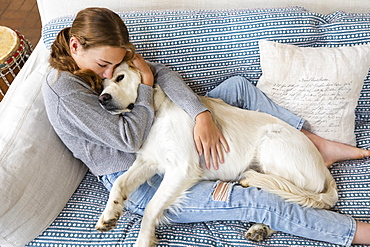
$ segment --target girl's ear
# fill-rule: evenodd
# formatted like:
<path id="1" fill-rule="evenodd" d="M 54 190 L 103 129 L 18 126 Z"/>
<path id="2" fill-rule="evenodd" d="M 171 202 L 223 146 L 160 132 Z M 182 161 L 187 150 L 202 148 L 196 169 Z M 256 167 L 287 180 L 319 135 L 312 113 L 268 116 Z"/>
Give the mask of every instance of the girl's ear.
<path id="1" fill-rule="evenodd" d="M 78 47 L 81 45 L 78 39 L 77 38 L 72 36 L 70 39 L 69 43 L 71 54 L 76 54 L 77 52 Z"/>

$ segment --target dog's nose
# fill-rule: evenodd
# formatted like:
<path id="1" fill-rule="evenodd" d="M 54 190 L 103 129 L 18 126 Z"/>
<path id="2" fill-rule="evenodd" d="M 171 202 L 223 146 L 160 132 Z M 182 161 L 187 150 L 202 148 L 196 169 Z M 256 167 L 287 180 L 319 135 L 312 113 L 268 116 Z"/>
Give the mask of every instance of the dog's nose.
<path id="1" fill-rule="evenodd" d="M 109 103 L 111 101 L 112 97 L 110 94 L 105 93 L 99 96 L 99 101 L 101 105 L 105 105 Z"/>

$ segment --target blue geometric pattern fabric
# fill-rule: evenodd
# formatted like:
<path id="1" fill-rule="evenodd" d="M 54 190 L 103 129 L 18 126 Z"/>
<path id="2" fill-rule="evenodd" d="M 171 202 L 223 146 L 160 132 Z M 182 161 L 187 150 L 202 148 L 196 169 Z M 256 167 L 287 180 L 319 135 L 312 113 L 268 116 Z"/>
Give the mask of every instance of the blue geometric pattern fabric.
<path id="1" fill-rule="evenodd" d="M 131 40 L 136 46 L 139 53 L 149 60 L 165 64 L 181 74 L 187 84 L 198 94 L 203 94 L 231 76 L 238 75 L 246 77 L 256 84 L 261 74 L 258 45 L 259 39 L 266 39 L 303 46 L 324 46 L 331 47 L 366 43 L 370 42 L 370 14 L 349 14 L 342 12 L 325 15 L 309 12 L 300 7 L 271 9 L 180 11 L 152 11 L 119 13 L 129 29 Z M 117 228 L 108 233 L 100 233 L 95 230 L 94 226 L 107 201 L 108 193 L 92 174 L 88 173 L 75 193 L 58 217 L 47 230 L 26 246 L 44 246 L 51 247 L 74 246 L 132 246 L 139 231 L 141 217 L 126 211 L 118 223 Z M 262 243 L 250 242 L 244 238 L 244 233 L 251 223 L 238 221 L 218 221 L 190 224 L 174 224 L 158 227 L 157 234 L 160 240 L 159 246 L 295 246 L 336 246 L 326 243 L 308 240 L 282 233 L 278 233 Z M 340 162 L 330 169 L 337 182 L 340 196 L 335 210 L 352 216 L 356 219 L 370 222 L 370 159 Z M 356 112 L 356 128 L 357 146 L 370 149 L 370 75 L 365 82 Z M 73 16 L 66 16 L 54 20 L 43 27 L 43 42 L 49 47 L 60 30 L 72 24 Z"/>
<path id="2" fill-rule="evenodd" d="M 154 62 L 159 62 L 169 66 L 180 73 L 188 84 L 198 93 L 202 94 L 211 89 L 217 84 L 233 75 L 243 75 L 256 82 L 260 75 L 258 40 L 269 38 L 273 40 L 307 46 L 313 45 L 320 36 L 315 27 L 324 21 L 321 15 L 307 12 L 299 7 L 286 9 L 218 11 L 179 11 L 161 12 L 157 11 L 120 13 L 120 15 L 129 29 L 131 40 L 136 46 L 138 52 L 142 54 L 145 58 Z M 73 17 L 57 19 L 44 27 L 43 32 L 44 41 L 48 48 L 55 38 L 57 31 L 72 24 Z"/>

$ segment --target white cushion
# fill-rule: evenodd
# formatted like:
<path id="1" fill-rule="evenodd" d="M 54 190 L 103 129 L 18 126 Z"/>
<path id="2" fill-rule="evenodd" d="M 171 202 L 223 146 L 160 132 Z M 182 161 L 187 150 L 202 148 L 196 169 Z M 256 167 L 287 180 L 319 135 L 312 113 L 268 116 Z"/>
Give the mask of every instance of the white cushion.
<path id="1" fill-rule="evenodd" d="M 262 74 L 257 86 L 276 103 L 307 120 L 304 127 L 316 134 L 328 139 L 354 145 L 356 144 L 354 129 L 355 108 L 366 76 L 370 67 L 370 44 L 348 47 L 329 48 L 325 47 L 314 48 L 310 47 L 300 47 L 263 40 L 259 43 Z"/>
<path id="2" fill-rule="evenodd" d="M 1 201 L 0 208 L 0 246 L 23 246 L 36 237 L 54 220 L 65 205 L 81 181 L 87 170 L 85 166 L 79 161 L 73 157 L 54 132 L 47 118 L 41 91 L 41 86 L 48 71 L 48 66 L 45 62 L 39 64 L 33 72 L 23 81 L 14 81 L 4 99 L 0 104 L 0 194 Z"/>

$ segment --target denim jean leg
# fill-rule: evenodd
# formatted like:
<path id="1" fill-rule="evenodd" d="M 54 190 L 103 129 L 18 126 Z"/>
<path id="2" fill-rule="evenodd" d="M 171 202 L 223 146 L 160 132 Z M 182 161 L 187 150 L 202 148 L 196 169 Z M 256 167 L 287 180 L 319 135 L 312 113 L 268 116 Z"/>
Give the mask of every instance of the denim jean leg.
<path id="1" fill-rule="evenodd" d="M 327 210 L 304 208 L 296 204 L 289 203 L 278 196 L 253 187 L 247 188 L 232 183 L 224 188 L 222 196 L 214 196 L 215 189 L 221 182 L 207 181 L 201 181 L 190 189 L 180 208 L 173 212 L 167 210 L 165 214 L 172 222 L 183 223 L 223 220 L 243 220 L 249 222 L 263 223 L 278 231 L 315 240 L 328 242 L 345 246 L 349 246 L 352 241 L 356 227 L 355 222 L 351 217 Z M 159 175 L 152 180 L 151 185 L 145 184 L 138 189 L 127 202 L 127 207 L 132 211 L 138 214 L 143 214 L 146 204 L 150 201 L 161 181 L 161 177 Z"/>
<path id="2" fill-rule="evenodd" d="M 303 126 L 304 120 L 284 108 L 279 106 L 267 97 L 263 92 L 253 85 L 250 81 L 243 77 L 239 76 L 235 76 L 228 79 L 223 82 L 211 91 L 206 93 L 206 96 L 214 98 L 219 98 L 231 105 L 248 110 L 259 111 L 270 114 L 280 119 L 294 127 L 300 130 Z"/>
<path id="3" fill-rule="evenodd" d="M 100 181 L 101 179 L 101 181 L 108 191 L 111 191 L 113 184 L 117 178 L 125 172 L 126 171 L 120 171 L 122 172 L 118 172 L 106 175 L 101 176 Z"/>
<path id="4" fill-rule="evenodd" d="M 213 195 L 214 189 L 217 183 L 209 181 L 202 181 L 191 189 L 187 199 L 179 212 L 175 215 L 171 215 L 173 221 L 182 223 L 221 220 L 242 220 L 250 222 L 263 223 L 275 230 L 310 239 L 329 242 L 342 245 L 350 245 L 354 236 L 355 228 L 355 223 L 352 218 L 332 211 L 308 208 L 304 208 L 296 204 L 289 203 L 278 196 L 253 187 L 245 188 L 239 185 L 233 185 L 231 190 L 224 200 L 215 200 Z"/>
<path id="5" fill-rule="evenodd" d="M 202 181 L 191 188 L 186 198 L 178 209 L 174 212 L 166 211 L 166 215 L 172 222 L 183 223 L 223 220 L 242 220 L 250 222 L 263 223 L 275 230 L 302 237 L 315 240 L 328 242 L 345 246 L 350 246 L 356 229 L 355 221 L 351 217 L 327 210 L 308 208 L 304 208 L 296 204 L 289 203 L 278 196 L 252 187 L 248 188 L 244 188 L 239 185 L 231 184 L 231 190 L 227 192 L 226 196 L 221 196 L 222 200 L 215 200 L 214 191 L 219 182 L 207 181 Z M 146 205 L 155 192 L 160 183 L 160 179 L 156 179 L 151 186 L 145 185 L 139 188 L 137 192 L 138 197 L 131 198 L 127 204 L 129 209 L 134 212 L 142 215 Z"/>
<path id="6" fill-rule="evenodd" d="M 157 174 L 148 181 L 141 185 L 136 191 L 132 192 L 128 199 L 125 203 L 126 207 L 131 211 L 140 215 L 143 215 L 143 213 L 147 204 L 151 199 L 155 193 L 160 184 L 162 180 L 163 176 Z M 111 174 L 105 175 L 101 177 L 101 181 L 108 191 L 111 191 L 113 184 L 118 177 L 127 171 L 118 172 Z"/>

